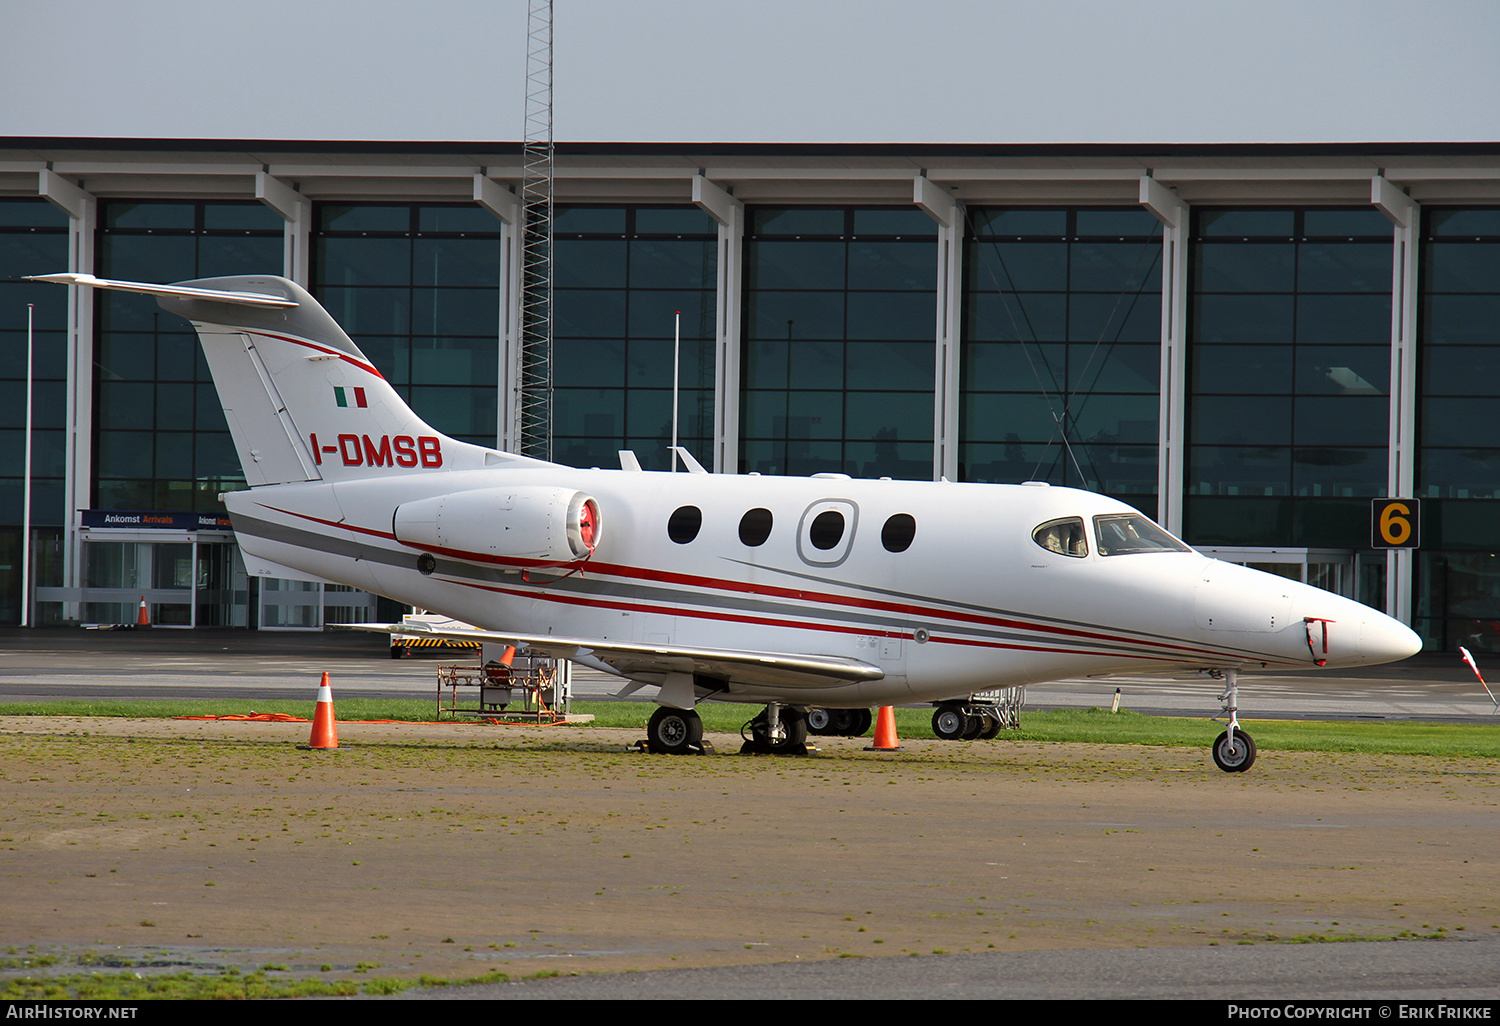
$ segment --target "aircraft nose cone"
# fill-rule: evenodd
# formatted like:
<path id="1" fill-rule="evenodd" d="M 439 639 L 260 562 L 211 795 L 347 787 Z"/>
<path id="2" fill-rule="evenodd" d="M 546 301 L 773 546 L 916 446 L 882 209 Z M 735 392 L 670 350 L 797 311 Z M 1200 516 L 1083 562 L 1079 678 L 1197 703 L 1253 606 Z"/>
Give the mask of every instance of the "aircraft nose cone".
<path id="1" fill-rule="evenodd" d="M 1370 665 L 1397 661 L 1417 654 L 1422 648 L 1422 640 L 1417 633 L 1393 618 L 1372 611 L 1363 617 L 1360 625 L 1359 650 L 1363 662 Z"/>

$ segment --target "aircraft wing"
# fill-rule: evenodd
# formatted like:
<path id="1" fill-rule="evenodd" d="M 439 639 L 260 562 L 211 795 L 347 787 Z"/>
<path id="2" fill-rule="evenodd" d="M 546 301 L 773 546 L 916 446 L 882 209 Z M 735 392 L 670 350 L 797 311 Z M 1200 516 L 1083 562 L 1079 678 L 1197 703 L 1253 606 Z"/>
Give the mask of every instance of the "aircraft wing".
<path id="1" fill-rule="evenodd" d="M 637 679 L 672 673 L 698 674 L 722 679 L 731 685 L 736 682 L 791 687 L 825 688 L 884 678 L 884 672 L 874 664 L 837 656 L 757 652 L 526 634 L 495 631 L 429 629 L 420 624 L 344 624 L 337 627 L 401 636 L 430 637 L 522 647 L 541 655 L 590 663 L 599 662 L 620 675 Z"/>

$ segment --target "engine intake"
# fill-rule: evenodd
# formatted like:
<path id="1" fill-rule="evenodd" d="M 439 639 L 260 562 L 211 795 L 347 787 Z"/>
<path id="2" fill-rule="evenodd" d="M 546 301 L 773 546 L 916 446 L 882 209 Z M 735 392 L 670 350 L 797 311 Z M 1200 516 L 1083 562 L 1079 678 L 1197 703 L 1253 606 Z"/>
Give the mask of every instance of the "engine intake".
<path id="1" fill-rule="evenodd" d="M 567 565 L 590 557 L 601 537 L 598 502 L 591 496 L 577 490 L 536 486 L 469 490 L 401 504 L 394 513 L 393 532 L 401 544 L 466 561 L 489 564 L 522 561 L 531 566 Z"/>

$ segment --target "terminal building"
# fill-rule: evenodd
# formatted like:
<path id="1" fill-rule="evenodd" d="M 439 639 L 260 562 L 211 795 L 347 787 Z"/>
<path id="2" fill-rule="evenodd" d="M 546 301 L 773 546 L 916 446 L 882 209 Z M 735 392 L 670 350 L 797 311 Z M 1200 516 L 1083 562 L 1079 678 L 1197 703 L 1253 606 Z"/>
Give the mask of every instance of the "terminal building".
<path id="1" fill-rule="evenodd" d="M 628 448 L 648 471 L 669 469 L 675 335 L 681 338 L 678 411 L 682 444 L 715 472 L 1049 483 L 1101 491 L 1138 507 L 1200 550 L 1352 595 L 1413 625 L 1431 650 L 1500 649 L 1500 143 L 1107 146 L 558 144 L 553 229 L 553 459 L 567 465 L 613 467 Z M 517 434 L 520 144 L 10 139 L 0 150 L 0 624 L 20 621 L 27 315 L 33 312 L 32 623 L 133 622 L 142 595 L 157 624 L 297 629 L 397 612 L 374 596 L 331 585 L 247 579 L 219 493 L 245 486 L 222 411 L 190 326 L 143 297 L 23 282 L 21 276 L 66 270 L 155 283 L 242 273 L 280 273 L 308 287 L 427 422 L 459 439 L 514 449 Z M 1375 502 L 1382 497 L 1420 500 L 1418 547 L 1377 549 Z M 974 524 L 977 544 L 1017 525 Z"/>

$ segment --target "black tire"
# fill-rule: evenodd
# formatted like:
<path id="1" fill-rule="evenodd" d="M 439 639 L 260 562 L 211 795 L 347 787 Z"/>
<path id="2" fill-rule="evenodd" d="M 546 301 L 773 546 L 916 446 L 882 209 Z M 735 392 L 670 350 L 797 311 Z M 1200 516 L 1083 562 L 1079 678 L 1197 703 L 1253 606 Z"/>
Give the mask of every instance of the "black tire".
<path id="1" fill-rule="evenodd" d="M 702 721 L 695 711 L 659 707 L 648 722 L 648 748 L 653 752 L 661 754 L 684 754 L 700 747 L 702 738 Z"/>
<path id="2" fill-rule="evenodd" d="M 1258 751 L 1251 736 L 1241 730 L 1235 730 L 1234 744 L 1230 745 L 1229 731 L 1222 732 L 1212 745 L 1212 752 L 1215 763 L 1224 772 L 1244 772 L 1253 766 Z"/>
<path id="3" fill-rule="evenodd" d="M 873 714 L 868 708 L 853 710 L 854 715 L 850 731 L 846 736 L 853 737 L 860 737 L 865 735 L 870 729 L 873 723 Z"/>
<path id="4" fill-rule="evenodd" d="M 850 736 L 857 719 L 857 710 L 837 709 L 831 711 L 831 720 L 829 733 L 835 736 Z"/>
<path id="5" fill-rule="evenodd" d="M 821 736 L 826 736 L 835 734 L 834 724 L 836 719 L 835 711 L 820 707 L 812 707 L 807 710 L 806 719 L 807 729 L 810 734 Z"/>
<path id="6" fill-rule="evenodd" d="M 785 732 L 785 739 L 772 744 L 771 750 L 776 752 L 799 749 L 805 746 L 808 730 L 806 718 L 801 709 L 783 708 L 780 715 L 780 720 Z"/>
<path id="7" fill-rule="evenodd" d="M 970 712 L 966 714 L 966 725 L 962 735 L 962 740 L 969 741 L 979 738 L 985 728 L 987 720 L 982 714 Z"/>
<path id="8" fill-rule="evenodd" d="M 1002 722 L 998 715 L 988 712 L 982 715 L 986 724 L 979 734 L 979 739 L 987 740 L 991 740 L 998 736 L 1002 728 Z"/>
<path id="9" fill-rule="evenodd" d="M 769 737 L 767 713 L 763 710 L 751 723 L 750 728 L 755 746 L 762 752 L 773 754 L 783 754 L 792 752 L 803 753 L 808 733 L 808 723 L 804 711 L 783 706 L 778 717 L 785 736 L 779 739 Z"/>
<path id="10" fill-rule="evenodd" d="M 939 739 L 952 741 L 961 740 L 968 725 L 967 717 L 958 703 L 945 703 L 938 706 L 932 717 L 932 729 Z"/>
<path id="11" fill-rule="evenodd" d="M 401 659 L 405 654 L 406 650 L 405 646 L 399 645 L 392 645 L 390 649 L 390 659 Z"/>

